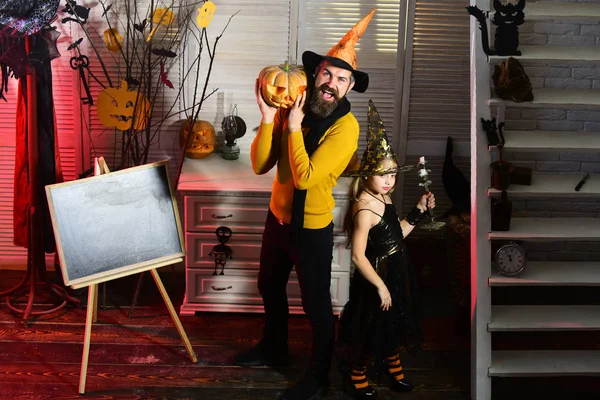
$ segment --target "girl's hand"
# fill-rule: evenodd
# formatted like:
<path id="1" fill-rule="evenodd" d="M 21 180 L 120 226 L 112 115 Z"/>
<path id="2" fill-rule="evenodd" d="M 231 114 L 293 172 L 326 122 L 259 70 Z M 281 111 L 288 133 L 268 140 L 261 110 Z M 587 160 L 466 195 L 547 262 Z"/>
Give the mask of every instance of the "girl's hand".
<path id="1" fill-rule="evenodd" d="M 429 192 L 429 193 L 423 195 L 417 204 L 417 208 L 422 212 L 428 211 L 426 210 L 435 208 L 435 197 L 433 193 Z"/>
<path id="2" fill-rule="evenodd" d="M 390 293 L 387 287 L 383 284 L 377 289 L 379 296 L 381 300 L 381 305 L 382 310 L 387 311 L 392 305 L 392 301 Z"/>
<path id="3" fill-rule="evenodd" d="M 277 108 L 269 106 L 262 97 L 260 81 L 257 79 L 255 83 L 255 93 L 257 101 L 260 111 L 262 115 L 262 122 L 268 124 L 274 122 L 274 117 L 277 111 Z"/>
<path id="4" fill-rule="evenodd" d="M 305 102 L 307 95 L 306 91 L 297 96 L 289 114 L 288 119 L 288 129 L 290 133 L 293 132 L 301 131 L 301 126 L 305 113 L 304 108 Z"/>

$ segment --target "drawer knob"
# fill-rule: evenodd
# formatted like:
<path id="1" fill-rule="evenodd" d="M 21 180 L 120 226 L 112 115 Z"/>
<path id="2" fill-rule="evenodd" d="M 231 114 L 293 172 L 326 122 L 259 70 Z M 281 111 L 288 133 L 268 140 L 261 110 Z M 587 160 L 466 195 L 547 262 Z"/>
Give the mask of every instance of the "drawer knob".
<path id="1" fill-rule="evenodd" d="M 224 287 L 217 287 L 214 285 L 212 285 L 211 288 L 212 290 L 217 291 L 223 291 L 225 290 L 232 289 L 232 286 Z"/>
<path id="2" fill-rule="evenodd" d="M 221 215 L 217 215 L 213 213 L 212 216 L 214 218 L 219 219 L 230 218 L 234 216 L 231 214 L 230 214 L 226 216 Z"/>

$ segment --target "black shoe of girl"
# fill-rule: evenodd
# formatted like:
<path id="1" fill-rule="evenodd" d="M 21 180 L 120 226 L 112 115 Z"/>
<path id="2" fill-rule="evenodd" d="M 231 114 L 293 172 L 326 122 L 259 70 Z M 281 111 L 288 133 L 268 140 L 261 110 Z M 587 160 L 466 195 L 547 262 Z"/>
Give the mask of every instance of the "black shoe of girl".
<path id="1" fill-rule="evenodd" d="M 342 363 L 339 368 L 339 371 L 342 377 L 343 383 L 343 391 L 346 392 L 346 384 L 348 383 L 351 393 L 354 399 L 360 400 L 377 399 L 377 393 L 374 388 L 369 385 L 364 370 L 353 370 L 347 363 Z M 366 382 L 367 386 L 363 386 Z"/>

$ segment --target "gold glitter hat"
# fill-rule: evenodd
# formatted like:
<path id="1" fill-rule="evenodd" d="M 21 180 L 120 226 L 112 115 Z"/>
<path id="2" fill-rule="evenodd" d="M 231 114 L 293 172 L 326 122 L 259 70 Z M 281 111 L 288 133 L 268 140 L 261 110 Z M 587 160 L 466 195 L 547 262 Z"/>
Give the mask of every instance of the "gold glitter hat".
<path id="1" fill-rule="evenodd" d="M 366 136 L 367 142 L 367 147 L 363 155 L 362 159 L 358 168 L 348 172 L 344 173 L 344 176 L 354 177 L 359 176 L 363 177 L 393 173 L 398 171 L 398 160 L 387 137 L 383 123 L 379 114 L 372 100 L 369 100 L 368 109 L 368 128 Z M 387 158 L 397 165 L 393 168 L 383 169 L 383 162 Z"/>

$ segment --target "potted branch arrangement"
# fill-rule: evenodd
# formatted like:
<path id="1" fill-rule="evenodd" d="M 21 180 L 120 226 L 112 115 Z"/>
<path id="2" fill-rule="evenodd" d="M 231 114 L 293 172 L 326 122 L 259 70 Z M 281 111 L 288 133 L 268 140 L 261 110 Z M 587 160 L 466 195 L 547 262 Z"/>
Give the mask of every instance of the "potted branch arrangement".
<path id="1" fill-rule="evenodd" d="M 159 142 L 161 131 L 174 119 L 184 120 L 179 139 L 182 152 L 178 173 L 179 177 L 184 158 L 192 149 L 199 154 L 196 158 L 201 158 L 214 150 L 215 130 L 209 122 L 199 120 L 199 113 L 205 101 L 219 89 L 207 90 L 219 41 L 236 13 L 231 16 L 220 34 L 211 45 L 206 32 L 217 8 L 211 1 L 195 0 L 146 1 L 147 7 L 142 6 L 138 0 L 98 0 L 99 9 L 91 10 L 73 0 L 67 0 L 63 11 L 65 15 L 61 22 L 75 24 L 81 29 L 82 37 L 68 46 L 73 52 L 71 67 L 79 72 L 85 93 L 82 97 L 83 104 L 96 108 L 98 118 L 106 130 L 115 132 L 114 148 L 121 151 L 113 156 L 116 170 L 147 163 L 151 147 Z M 188 65 L 184 65 L 181 57 L 192 45 L 198 50 Z M 101 90 L 97 99 L 92 97 L 91 85 L 98 85 Z M 93 74 L 91 63 L 98 63 L 101 73 Z M 187 87 L 195 88 L 189 99 L 183 96 Z M 92 15 L 101 15 L 100 20 L 94 20 Z"/>

